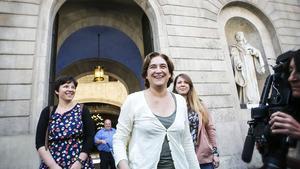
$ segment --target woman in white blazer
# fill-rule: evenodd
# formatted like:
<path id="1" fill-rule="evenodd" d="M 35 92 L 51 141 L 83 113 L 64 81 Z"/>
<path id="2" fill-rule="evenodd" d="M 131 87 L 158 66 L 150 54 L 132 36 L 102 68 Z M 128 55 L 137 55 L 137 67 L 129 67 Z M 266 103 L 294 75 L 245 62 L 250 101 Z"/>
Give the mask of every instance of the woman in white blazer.
<path id="1" fill-rule="evenodd" d="M 145 90 L 131 94 L 127 98 L 122 106 L 118 121 L 116 133 L 113 139 L 114 156 L 117 167 L 121 169 L 194 169 L 199 169 L 199 165 L 196 157 L 192 140 L 189 129 L 189 125 L 187 115 L 187 108 L 185 100 L 182 96 L 168 92 L 167 87 L 173 82 L 173 75 L 174 65 L 167 55 L 156 52 L 152 52 L 145 57 L 143 66 L 142 75 L 145 80 Z"/>

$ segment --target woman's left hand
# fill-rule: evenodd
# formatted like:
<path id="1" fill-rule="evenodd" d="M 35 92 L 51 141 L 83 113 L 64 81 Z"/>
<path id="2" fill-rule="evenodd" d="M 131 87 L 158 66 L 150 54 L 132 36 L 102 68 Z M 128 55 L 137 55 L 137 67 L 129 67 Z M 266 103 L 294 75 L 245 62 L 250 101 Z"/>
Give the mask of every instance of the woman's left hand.
<path id="1" fill-rule="evenodd" d="M 220 163 L 220 162 L 219 158 L 215 155 L 213 155 L 213 164 L 215 168 L 218 168 Z"/>
<path id="2" fill-rule="evenodd" d="M 81 169 L 82 166 L 80 162 L 79 161 L 75 161 L 72 165 L 70 169 Z"/>

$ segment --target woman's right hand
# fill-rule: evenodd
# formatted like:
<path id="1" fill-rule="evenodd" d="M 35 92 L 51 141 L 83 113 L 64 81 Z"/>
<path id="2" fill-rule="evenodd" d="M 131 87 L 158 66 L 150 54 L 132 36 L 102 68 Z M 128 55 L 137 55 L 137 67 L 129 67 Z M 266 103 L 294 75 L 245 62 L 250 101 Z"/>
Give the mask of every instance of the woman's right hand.
<path id="1" fill-rule="evenodd" d="M 215 168 L 218 168 L 220 164 L 220 160 L 219 160 L 218 156 L 213 155 L 213 164 Z"/>
<path id="2" fill-rule="evenodd" d="M 63 169 L 56 163 L 51 166 L 48 167 L 51 169 Z"/>
<path id="3" fill-rule="evenodd" d="M 118 168 L 121 169 L 130 169 L 126 160 L 121 160 L 118 164 Z"/>
<path id="4" fill-rule="evenodd" d="M 50 153 L 50 151 L 45 149 L 45 146 L 43 146 L 39 148 L 38 151 L 39 155 L 41 158 L 50 169 L 62 169 L 56 162 Z"/>

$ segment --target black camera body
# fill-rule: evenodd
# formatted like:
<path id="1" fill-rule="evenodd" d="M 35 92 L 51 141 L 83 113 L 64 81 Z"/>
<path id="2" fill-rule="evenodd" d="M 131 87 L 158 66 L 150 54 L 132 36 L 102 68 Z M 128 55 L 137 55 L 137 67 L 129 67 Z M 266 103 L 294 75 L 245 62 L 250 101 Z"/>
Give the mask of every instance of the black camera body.
<path id="1" fill-rule="evenodd" d="M 278 111 L 282 111 L 290 105 L 291 95 L 291 90 L 288 82 L 289 70 L 289 61 L 292 56 L 293 52 L 288 52 L 281 55 L 277 58 L 276 64 L 273 68 L 274 74 L 268 76 L 265 83 L 262 94 L 260 99 L 259 106 L 251 109 L 251 119 L 252 120 L 248 121 L 249 127 L 248 133 L 246 137 L 242 154 L 242 160 L 246 162 L 250 162 L 251 160 L 255 143 L 257 144 L 258 150 L 262 156 L 263 165 L 262 169 L 282 169 L 286 168 L 286 157 L 290 143 L 289 138 L 285 135 L 275 135 L 271 134 L 269 123 L 270 117 L 274 112 Z"/>

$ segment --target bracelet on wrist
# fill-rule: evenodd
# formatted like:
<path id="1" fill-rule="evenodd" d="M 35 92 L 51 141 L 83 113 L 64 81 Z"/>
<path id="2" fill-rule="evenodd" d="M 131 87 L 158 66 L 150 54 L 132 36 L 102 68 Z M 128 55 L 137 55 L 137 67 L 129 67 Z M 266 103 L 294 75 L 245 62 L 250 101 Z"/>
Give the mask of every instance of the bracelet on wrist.
<path id="1" fill-rule="evenodd" d="M 213 153 L 214 156 L 219 157 L 219 153 Z"/>
<path id="2" fill-rule="evenodd" d="M 212 154 L 218 157 L 219 157 L 219 153 L 217 149 L 217 147 L 213 147 Z"/>

